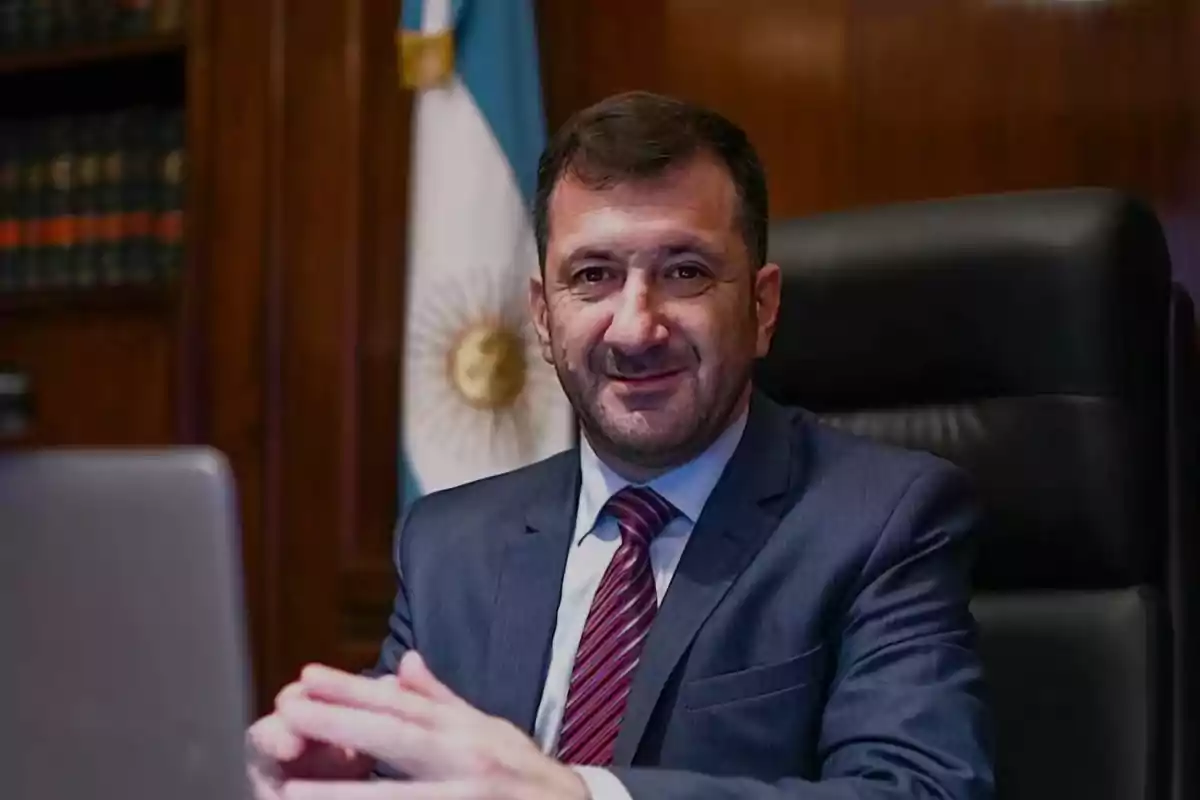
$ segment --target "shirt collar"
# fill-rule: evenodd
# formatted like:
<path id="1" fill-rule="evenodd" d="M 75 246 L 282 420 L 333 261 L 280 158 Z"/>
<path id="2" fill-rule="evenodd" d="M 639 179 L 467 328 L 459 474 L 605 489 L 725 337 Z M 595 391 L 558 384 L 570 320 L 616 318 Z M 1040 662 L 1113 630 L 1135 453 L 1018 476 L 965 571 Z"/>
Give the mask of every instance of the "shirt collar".
<path id="1" fill-rule="evenodd" d="M 740 441 L 746 426 L 748 413 L 744 411 L 707 449 L 691 461 L 654 478 L 648 485 L 668 501 L 694 525 L 726 465 Z M 581 487 L 574 544 L 578 544 L 594 529 L 600 514 L 608 500 L 617 492 L 632 483 L 619 475 L 604 463 L 591 447 L 585 436 L 580 436 Z"/>

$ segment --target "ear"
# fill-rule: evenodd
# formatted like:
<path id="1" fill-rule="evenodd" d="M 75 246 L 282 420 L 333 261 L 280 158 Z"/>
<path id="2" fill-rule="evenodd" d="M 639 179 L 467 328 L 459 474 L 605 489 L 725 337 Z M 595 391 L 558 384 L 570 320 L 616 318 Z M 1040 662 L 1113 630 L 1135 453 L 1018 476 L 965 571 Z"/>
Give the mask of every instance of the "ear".
<path id="1" fill-rule="evenodd" d="M 776 327 L 781 299 L 782 277 L 780 267 L 774 263 L 768 263 L 758 270 L 754 277 L 754 289 L 757 324 L 756 357 L 764 357 L 769 351 Z"/>
<path id="2" fill-rule="evenodd" d="M 549 325 L 549 314 L 543 279 L 539 274 L 534 274 L 529 278 L 528 299 L 531 316 L 543 359 L 549 364 L 553 364 L 553 356 Z"/>

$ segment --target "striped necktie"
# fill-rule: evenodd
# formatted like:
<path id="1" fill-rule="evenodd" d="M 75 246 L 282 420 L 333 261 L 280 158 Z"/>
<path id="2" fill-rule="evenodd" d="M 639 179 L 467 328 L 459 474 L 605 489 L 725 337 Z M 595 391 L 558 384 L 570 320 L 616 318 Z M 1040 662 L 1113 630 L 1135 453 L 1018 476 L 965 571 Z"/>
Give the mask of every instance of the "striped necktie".
<path id="1" fill-rule="evenodd" d="M 558 759 L 567 764 L 607 766 L 611 761 L 613 748 L 645 637 L 650 629 L 658 605 L 648 545 L 679 512 L 651 488 L 630 486 L 613 495 L 604 509 L 617 520 L 622 541 L 596 591 L 575 658 L 558 746 Z"/>

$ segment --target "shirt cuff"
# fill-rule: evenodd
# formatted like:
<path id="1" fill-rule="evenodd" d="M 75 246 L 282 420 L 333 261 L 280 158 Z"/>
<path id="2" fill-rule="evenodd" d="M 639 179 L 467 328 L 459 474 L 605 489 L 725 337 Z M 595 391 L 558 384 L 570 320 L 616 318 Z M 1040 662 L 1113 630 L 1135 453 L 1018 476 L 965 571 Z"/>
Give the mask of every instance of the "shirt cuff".
<path id="1" fill-rule="evenodd" d="M 604 768 L 584 766 L 575 766 L 571 768 L 583 779 L 592 800 L 633 800 L 626 788 L 614 774 Z"/>

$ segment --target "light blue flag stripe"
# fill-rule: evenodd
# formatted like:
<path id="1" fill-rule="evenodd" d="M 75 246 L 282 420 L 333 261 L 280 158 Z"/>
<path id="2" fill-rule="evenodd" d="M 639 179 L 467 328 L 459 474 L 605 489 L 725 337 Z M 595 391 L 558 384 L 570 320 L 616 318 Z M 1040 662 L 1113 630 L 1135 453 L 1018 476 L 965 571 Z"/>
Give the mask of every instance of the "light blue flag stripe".
<path id="1" fill-rule="evenodd" d="M 415 31 L 419 31 L 423 20 L 424 0 L 403 0 L 401 11 L 401 26 L 404 30 Z"/>
<path id="2" fill-rule="evenodd" d="M 531 206 L 535 190 L 537 163 L 546 138 L 539 68 L 538 44 L 531 0 L 467 0 L 459 10 L 456 37 L 458 70 L 464 84 L 482 113 L 508 160 L 527 206 Z"/>
<path id="3" fill-rule="evenodd" d="M 400 455 L 399 474 L 401 509 L 403 513 L 423 492 L 408 461 L 402 431 L 404 426 L 400 425 L 400 434 L 399 451 Z M 420 31 L 424 14 L 424 0 L 403 0 L 401 8 L 401 29 L 412 31 Z"/>

